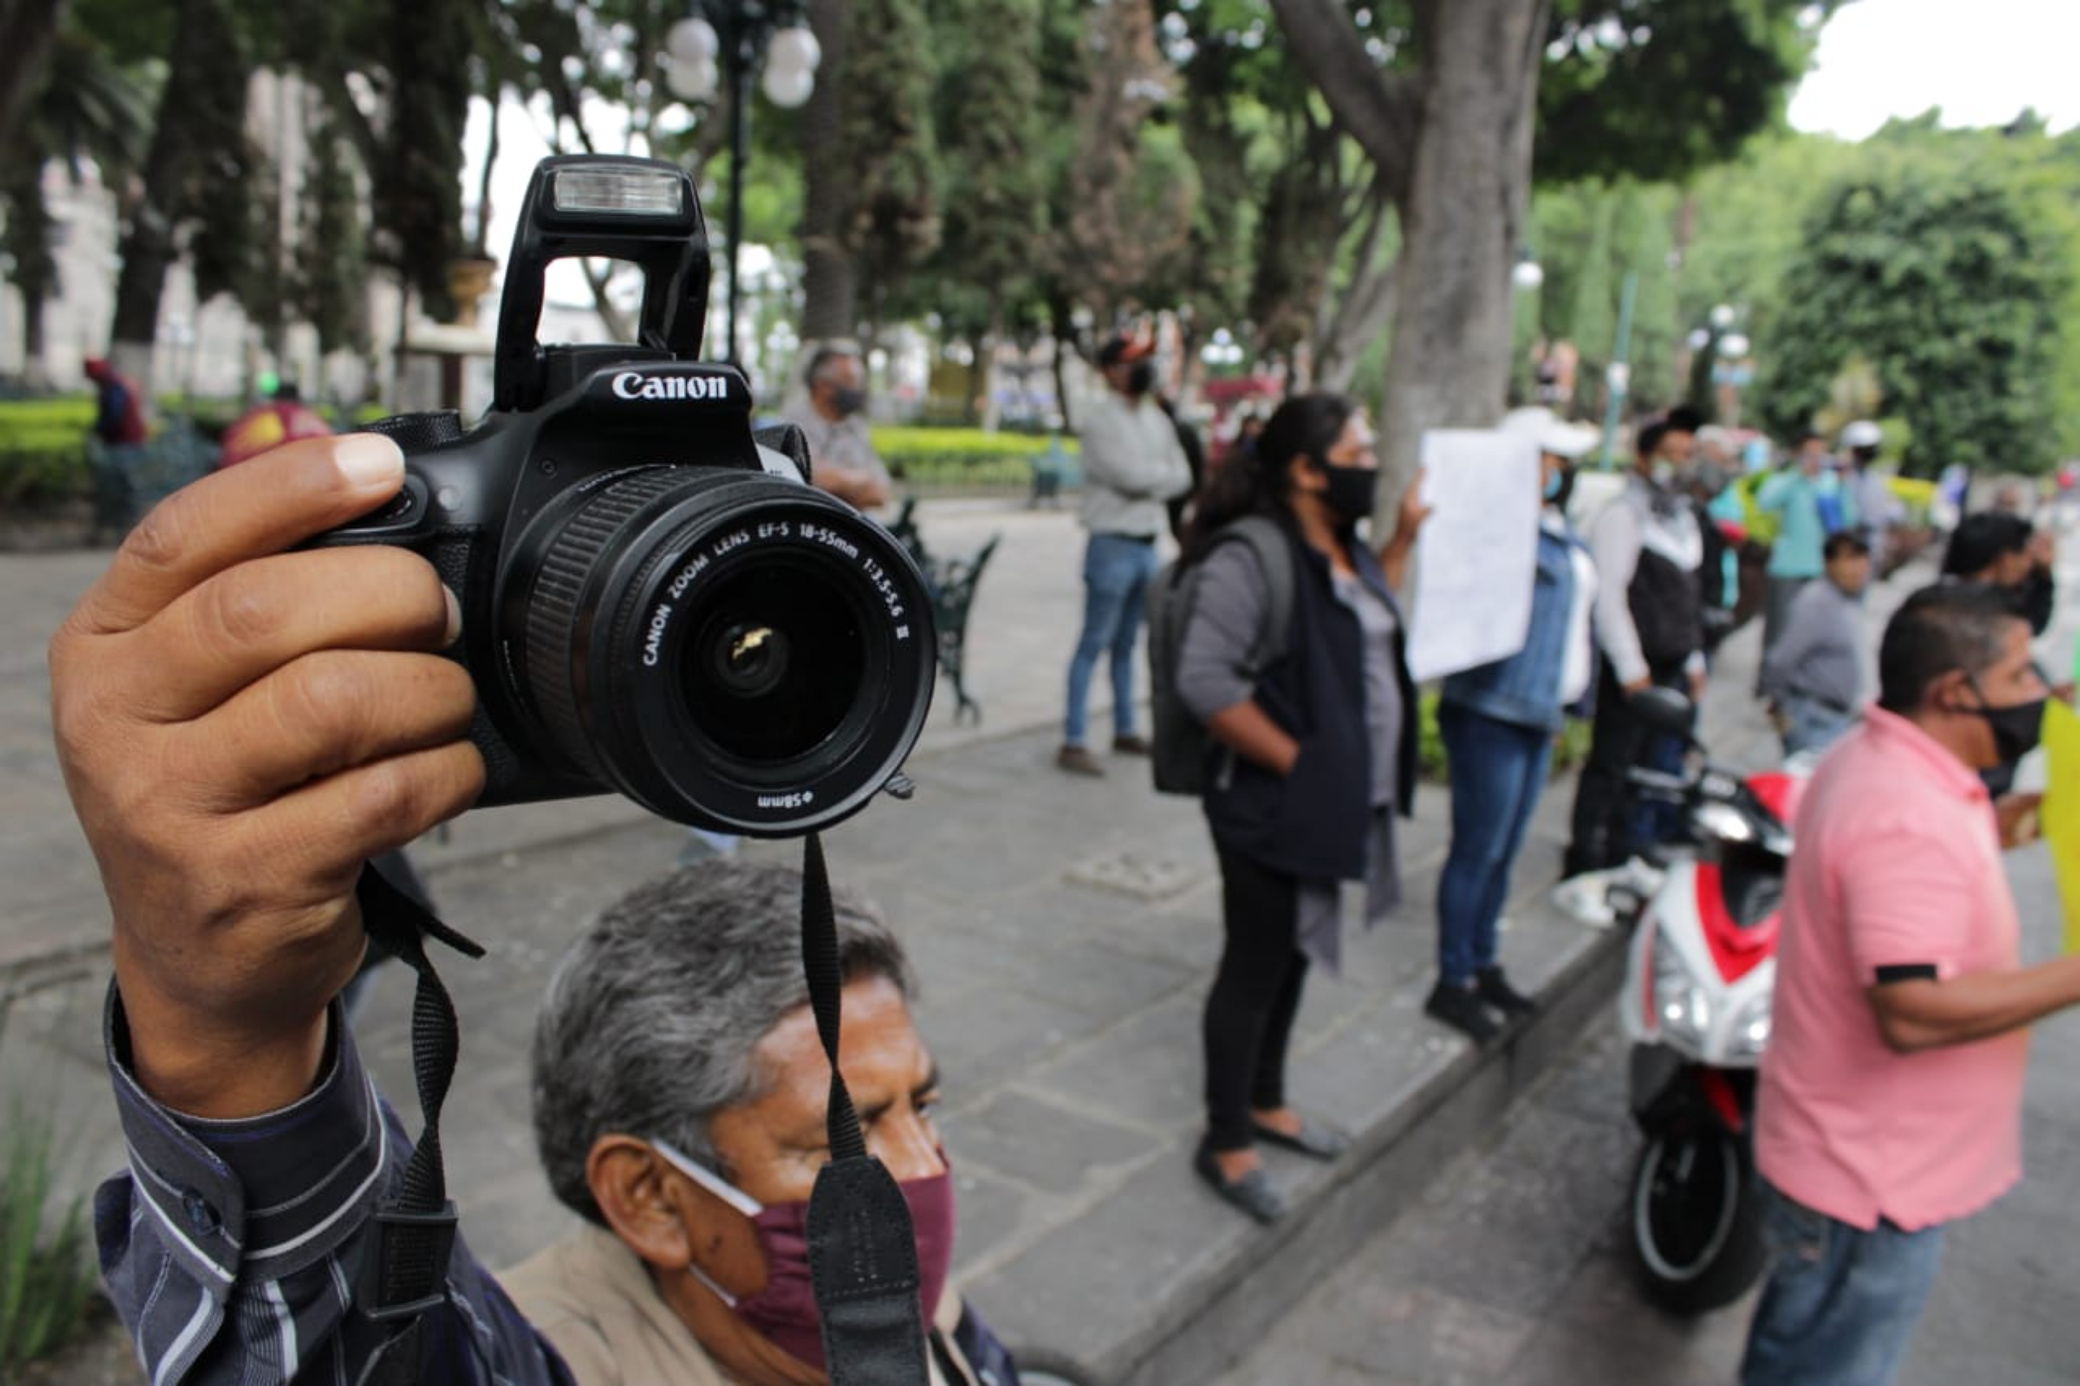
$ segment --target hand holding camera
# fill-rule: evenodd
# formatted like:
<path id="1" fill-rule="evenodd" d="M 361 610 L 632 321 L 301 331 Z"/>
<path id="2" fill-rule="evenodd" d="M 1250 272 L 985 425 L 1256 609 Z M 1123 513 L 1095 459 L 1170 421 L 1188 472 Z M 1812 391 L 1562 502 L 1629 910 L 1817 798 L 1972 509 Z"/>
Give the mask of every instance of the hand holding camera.
<path id="1" fill-rule="evenodd" d="M 478 802 L 507 805 L 616 790 L 668 819 L 752 836 L 792 836 L 842 821 L 895 781 L 929 710 L 937 644 L 923 577 L 900 544 L 848 506 L 805 484 L 809 460 L 794 429 L 752 434 L 749 386 L 733 367 L 698 361 L 709 271 L 705 229 L 690 177 L 672 164 L 585 156 L 541 163 L 524 206 L 501 311 L 493 410 L 467 433 L 453 414 L 404 415 L 373 426 L 382 433 L 294 444 L 191 486 L 149 516 L 52 644 L 59 754 L 114 908 L 117 969 L 140 1077 L 161 1101 L 204 1117 L 268 1110 L 304 1093 L 322 1055 L 324 1006 L 354 972 L 366 942 L 352 894 L 361 863 Z M 646 272 L 638 343 L 547 347 L 535 340 L 549 261 L 581 255 L 626 259 Z"/>
<path id="2" fill-rule="evenodd" d="M 274 1109 L 307 1092 L 322 1053 L 324 1007 L 358 966 L 366 942 L 351 892 L 364 859 L 408 841 L 469 805 L 482 786 L 482 759 L 466 737 L 475 700 L 467 673 L 439 652 L 456 638 L 457 610 L 429 564 L 409 552 L 375 547 L 291 552 L 311 536 L 363 513 L 395 494 L 405 475 L 395 446 L 361 434 L 296 443 L 176 493 L 139 525 L 50 645 L 55 735 L 69 791 L 98 860 L 113 914 L 115 961 L 130 1030 L 135 1071 L 153 1096 L 193 1115 L 227 1117 Z"/>

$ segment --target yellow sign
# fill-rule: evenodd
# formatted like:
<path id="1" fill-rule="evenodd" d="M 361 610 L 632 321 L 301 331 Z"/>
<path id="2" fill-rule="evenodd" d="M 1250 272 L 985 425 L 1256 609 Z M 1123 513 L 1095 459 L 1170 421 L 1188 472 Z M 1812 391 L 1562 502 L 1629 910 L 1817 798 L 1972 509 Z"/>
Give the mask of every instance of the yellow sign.
<path id="1" fill-rule="evenodd" d="M 2080 715 L 2056 698 L 2048 704 L 2042 737 L 2048 758 L 2048 781 L 2041 809 L 2041 830 L 2052 855 L 2064 913 L 2064 944 L 2067 952 L 2080 952 Z"/>

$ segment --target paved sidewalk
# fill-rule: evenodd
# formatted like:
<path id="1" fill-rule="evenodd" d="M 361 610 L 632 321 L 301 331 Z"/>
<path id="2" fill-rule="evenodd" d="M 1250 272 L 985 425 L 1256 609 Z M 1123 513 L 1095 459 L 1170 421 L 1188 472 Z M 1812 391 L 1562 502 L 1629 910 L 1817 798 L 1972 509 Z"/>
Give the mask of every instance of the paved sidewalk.
<path id="1" fill-rule="evenodd" d="M 1291 1062 L 1298 1104 L 1360 1132 L 1359 1151 L 1331 1169 L 1271 1155 L 1272 1179 L 1297 1200 L 1296 1217 L 1264 1232 L 1217 1203 L 1187 1168 L 1200 1123 L 1198 1015 L 1220 944 L 1217 872 L 1196 803 L 1153 794 L 1142 761 L 1119 762 L 1103 781 L 1069 778 L 1052 769 L 1064 668 L 1080 615 L 1080 533 L 1068 513 L 1029 513 L 1004 503 L 947 502 L 923 507 L 926 541 L 952 552 L 1005 536 L 981 587 L 969 641 L 982 727 L 954 727 L 941 705 L 912 764 L 916 800 L 880 804 L 829 836 L 834 880 L 879 901 L 914 953 L 924 983 L 918 1018 L 946 1076 L 945 1128 L 963 1213 L 956 1273 L 1009 1342 L 1067 1353 L 1100 1382 L 1205 1380 L 1471 1140 L 1608 999 L 1618 940 L 1562 920 L 1545 905 L 1571 791 L 1555 786 L 1525 854 L 1505 952 L 1514 976 L 1548 995 L 1549 1016 L 1507 1048 L 1482 1056 L 1419 1012 L 1432 978 L 1432 890 L 1445 849 L 1446 795 L 1427 787 L 1402 841 L 1410 904 L 1397 921 L 1353 941 L 1345 977 L 1312 979 Z M 552 960 L 596 911 L 640 878 L 669 867 L 685 835 L 617 799 L 470 814 L 417 852 L 451 923 L 492 947 L 485 962 L 444 964 L 464 1022 L 464 1059 L 446 1122 L 450 1174 L 474 1247 L 493 1264 L 508 1264 L 551 1238 L 566 1221 L 538 1175 L 529 1127 L 526 1052 L 535 1004 Z M 0 864 L 15 887 L 0 914 L 0 959 L 105 936 L 104 907 L 49 753 L 42 642 L 102 555 L 0 556 L 0 579 L 16 597 L 0 617 L 0 754 L 7 766 Z M 26 1093 L 68 1130 L 67 1171 L 83 1186 L 119 1162 L 95 1035 L 101 974 L 18 1003 L 0 1053 L 0 1089 Z M 406 980 L 388 976 L 359 1026 L 375 1071 L 411 1123 Z M 1760 730 L 1743 698 L 1707 712 L 1727 746 Z M 1723 682 L 1742 690 L 1750 679 L 1736 643 Z M 792 845 L 754 844 L 754 855 L 792 857 Z"/>

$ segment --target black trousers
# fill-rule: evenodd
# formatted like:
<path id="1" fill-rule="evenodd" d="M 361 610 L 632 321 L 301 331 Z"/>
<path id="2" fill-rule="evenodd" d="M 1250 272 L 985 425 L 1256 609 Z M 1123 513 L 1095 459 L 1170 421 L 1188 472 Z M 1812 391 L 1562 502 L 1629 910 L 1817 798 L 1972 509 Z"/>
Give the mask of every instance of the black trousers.
<path id="1" fill-rule="evenodd" d="M 1572 815 L 1571 841 L 1564 857 L 1565 876 L 1622 865 L 1644 845 L 1635 841 L 1634 795 L 1627 781 L 1627 773 L 1634 765 L 1647 765 L 1663 735 L 1651 728 L 1631 710 L 1628 697 L 1605 662 L 1601 665 L 1589 755 L 1579 777 Z M 1683 679 L 1680 669 L 1670 676 L 1656 675 L 1656 683 L 1681 688 Z"/>
<path id="2" fill-rule="evenodd" d="M 1220 1152 L 1247 1149 L 1253 1142 L 1252 1109 L 1270 1110 L 1285 1106 L 1284 1075 L 1287 1048 L 1309 961 L 1297 946 L 1296 915 L 1298 880 L 1221 849 L 1225 947 L 1203 1015 L 1203 1036 L 1209 1145 Z"/>

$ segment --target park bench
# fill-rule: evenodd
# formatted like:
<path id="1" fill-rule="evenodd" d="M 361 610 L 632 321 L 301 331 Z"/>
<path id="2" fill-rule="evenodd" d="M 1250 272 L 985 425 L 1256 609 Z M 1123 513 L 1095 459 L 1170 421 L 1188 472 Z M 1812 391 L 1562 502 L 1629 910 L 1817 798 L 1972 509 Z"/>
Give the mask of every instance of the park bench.
<path id="1" fill-rule="evenodd" d="M 218 445 L 201 433 L 189 419 L 172 419 L 147 442 L 125 448 L 111 448 L 90 433 L 84 442 L 88 467 L 93 484 L 95 535 L 119 539 L 149 511 L 172 492 L 209 473 L 217 463 Z"/>
<path id="2" fill-rule="evenodd" d="M 1081 485 L 1081 469 L 1077 458 L 1066 449 L 1060 437 L 1052 438 L 1046 451 L 1031 456 L 1032 486 L 1027 508 L 1038 508 L 1043 505 L 1055 506 L 1063 489 Z"/>
<path id="3" fill-rule="evenodd" d="M 964 651 L 969 617 L 977 585 L 1002 535 L 994 535 L 971 556 L 950 559 L 934 556 L 926 546 L 914 516 L 916 497 L 907 497 L 889 528 L 890 534 L 907 549 L 924 574 L 931 597 L 937 637 L 937 662 L 945 677 L 952 683 L 956 699 L 955 720 L 981 721 L 981 705 L 966 691 L 964 677 Z"/>

